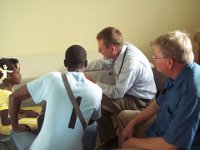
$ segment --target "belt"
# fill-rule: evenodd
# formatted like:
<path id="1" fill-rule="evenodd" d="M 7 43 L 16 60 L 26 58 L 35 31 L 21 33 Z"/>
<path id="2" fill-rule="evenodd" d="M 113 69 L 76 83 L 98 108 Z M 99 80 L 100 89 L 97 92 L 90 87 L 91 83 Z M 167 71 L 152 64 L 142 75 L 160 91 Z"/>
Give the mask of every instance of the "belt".
<path id="1" fill-rule="evenodd" d="M 132 95 L 126 94 L 123 96 L 132 97 L 133 97 L 137 99 L 145 102 L 149 102 L 155 98 L 151 99 L 145 99 L 136 97 Z"/>

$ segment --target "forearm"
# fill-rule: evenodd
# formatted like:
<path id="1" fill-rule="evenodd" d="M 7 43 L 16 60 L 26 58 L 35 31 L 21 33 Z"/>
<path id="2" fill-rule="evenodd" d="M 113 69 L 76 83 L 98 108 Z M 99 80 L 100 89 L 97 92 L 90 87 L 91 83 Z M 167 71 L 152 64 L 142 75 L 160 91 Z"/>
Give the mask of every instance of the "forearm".
<path id="1" fill-rule="evenodd" d="M 18 126 L 18 114 L 20 110 L 21 101 L 16 102 L 16 101 L 13 95 L 11 93 L 9 100 L 10 98 L 9 103 L 9 112 L 12 126 L 13 130 L 16 130 Z"/>
<path id="2" fill-rule="evenodd" d="M 1 111 L 0 112 L 0 116 L 2 125 L 10 125 L 11 124 L 10 119 L 8 116 L 8 109 L 6 109 Z"/>
<path id="3" fill-rule="evenodd" d="M 87 73 L 87 71 L 98 70 L 108 69 L 112 67 L 112 61 L 109 59 L 98 59 L 100 60 L 95 60 L 88 64 L 88 65 L 85 70 Z"/>
<path id="4" fill-rule="evenodd" d="M 104 94 L 108 97 L 114 99 L 116 99 L 123 98 L 126 93 L 132 88 L 133 84 L 135 81 L 136 80 L 135 75 L 136 75 L 134 71 L 132 70 L 125 70 L 127 71 L 122 71 L 119 76 L 115 76 L 115 84 L 113 85 L 108 85 L 100 82 L 96 82 L 102 89 Z M 137 97 L 135 94 L 136 93 L 131 92 L 132 94 L 130 95 L 133 95 Z"/>
<path id="5" fill-rule="evenodd" d="M 163 138 L 159 137 L 155 138 L 131 138 L 124 142 L 122 146 L 123 148 L 128 147 L 133 147 L 145 149 L 152 150 L 160 150 L 162 146 L 162 150 L 179 150 L 177 149 L 179 148 L 174 145 L 167 143 Z"/>
<path id="6" fill-rule="evenodd" d="M 153 102 L 149 105 L 151 106 L 149 106 L 145 109 L 138 115 L 132 120 L 127 124 L 133 128 L 142 123 L 146 121 L 152 117 L 156 114 L 159 108 L 157 104 L 155 103 L 157 102 Z"/>
<path id="7" fill-rule="evenodd" d="M 100 87 L 101 87 L 102 90 L 105 95 L 110 98 L 115 99 L 122 98 L 123 96 L 124 95 L 120 93 L 122 92 L 117 92 L 119 91 L 115 85 L 110 85 L 97 81 L 96 80 L 96 84 Z"/>
<path id="8" fill-rule="evenodd" d="M 9 96 L 9 111 L 11 122 L 13 129 L 14 131 L 18 126 L 18 115 L 20 110 L 21 102 L 26 99 L 30 97 L 30 95 L 26 87 L 27 86 L 24 86 L 20 88 L 13 93 Z"/>

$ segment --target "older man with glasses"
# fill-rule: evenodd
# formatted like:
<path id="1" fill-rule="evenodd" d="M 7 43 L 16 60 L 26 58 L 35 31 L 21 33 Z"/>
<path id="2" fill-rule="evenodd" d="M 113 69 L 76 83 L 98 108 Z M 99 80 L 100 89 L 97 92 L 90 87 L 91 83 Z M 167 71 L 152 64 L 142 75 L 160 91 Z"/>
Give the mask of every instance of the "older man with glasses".
<path id="1" fill-rule="evenodd" d="M 120 141 L 120 145 L 124 148 L 131 147 L 131 149 L 146 149 L 163 150 L 167 149 L 174 150 L 178 149 L 183 150 L 195 150 L 200 149 L 200 123 L 199 125 L 200 116 L 200 66 L 194 62 L 194 55 L 192 49 L 192 45 L 190 40 L 187 34 L 179 31 L 174 31 L 160 36 L 154 40 L 151 44 L 153 51 L 153 58 L 157 70 L 167 76 L 168 78 L 166 81 L 163 92 L 159 96 L 156 101 L 152 103 L 143 111 L 130 120 L 127 120 L 132 117 L 126 115 L 127 113 L 122 112 L 118 115 L 119 123 L 120 128 L 126 127 L 121 131 Z M 146 126 L 147 130 L 146 131 L 145 137 L 141 138 L 136 137 L 135 134 L 138 131 L 137 128 L 145 125 L 149 120 L 152 116 L 157 115 L 156 121 L 150 126 L 150 128 Z"/>

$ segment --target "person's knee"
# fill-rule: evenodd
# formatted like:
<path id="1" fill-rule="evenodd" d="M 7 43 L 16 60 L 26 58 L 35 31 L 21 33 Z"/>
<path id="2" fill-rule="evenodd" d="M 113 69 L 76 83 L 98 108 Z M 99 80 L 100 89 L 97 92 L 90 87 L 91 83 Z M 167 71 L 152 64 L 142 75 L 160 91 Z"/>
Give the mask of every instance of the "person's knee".
<path id="1" fill-rule="evenodd" d="M 123 110 L 125 111 L 121 111 L 118 115 L 118 118 L 121 120 L 123 120 L 128 123 L 130 120 L 134 119 L 137 115 L 141 113 L 141 111 L 137 110 Z"/>

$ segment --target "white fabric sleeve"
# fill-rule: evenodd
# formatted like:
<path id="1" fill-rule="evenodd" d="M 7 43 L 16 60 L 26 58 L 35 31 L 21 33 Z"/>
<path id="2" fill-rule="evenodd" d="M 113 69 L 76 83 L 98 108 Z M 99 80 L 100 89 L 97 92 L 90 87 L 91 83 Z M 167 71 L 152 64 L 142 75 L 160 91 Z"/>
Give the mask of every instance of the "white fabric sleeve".
<path id="1" fill-rule="evenodd" d="M 134 69 L 129 69 L 131 70 L 122 71 L 117 80 L 116 81 L 115 85 L 108 85 L 97 81 L 96 84 L 100 86 L 102 89 L 104 94 L 110 98 L 116 99 L 118 98 L 122 98 L 127 91 L 131 88 L 134 83 L 135 80 L 137 76 L 136 70 Z"/>
<path id="2" fill-rule="evenodd" d="M 95 84 L 96 88 L 94 89 L 97 89 L 93 92 L 95 92 L 95 98 L 94 96 L 95 100 L 95 105 L 94 103 L 95 106 L 94 111 L 91 117 L 92 120 L 96 120 L 100 118 L 101 116 L 101 106 L 102 94 L 102 90 L 99 86 Z"/>
<path id="3" fill-rule="evenodd" d="M 112 68 L 113 60 L 111 59 L 98 59 L 100 60 L 95 60 L 89 63 L 85 70 L 86 71 L 92 71 L 101 70 L 105 70 L 103 69 L 107 70 L 111 68 Z"/>
<path id="4" fill-rule="evenodd" d="M 28 83 L 27 82 L 27 87 L 30 94 L 34 102 L 38 104 L 39 103 L 43 101 L 41 100 L 45 100 L 45 96 L 46 96 L 48 92 L 48 88 L 51 80 L 50 75 L 52 74 L 48 74 L 46 75 L 45 75 Z"/>

